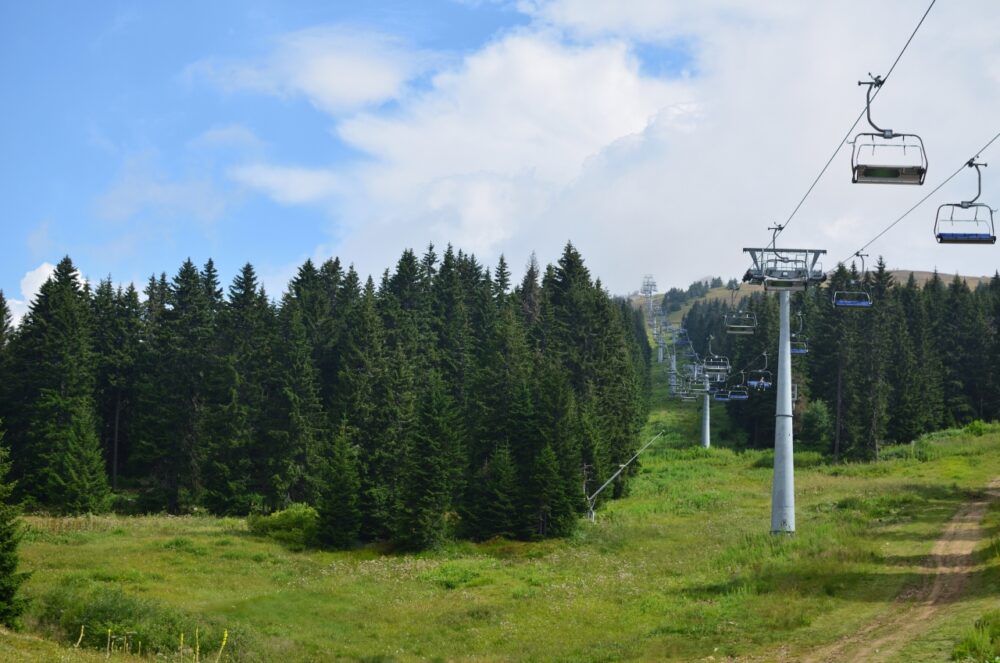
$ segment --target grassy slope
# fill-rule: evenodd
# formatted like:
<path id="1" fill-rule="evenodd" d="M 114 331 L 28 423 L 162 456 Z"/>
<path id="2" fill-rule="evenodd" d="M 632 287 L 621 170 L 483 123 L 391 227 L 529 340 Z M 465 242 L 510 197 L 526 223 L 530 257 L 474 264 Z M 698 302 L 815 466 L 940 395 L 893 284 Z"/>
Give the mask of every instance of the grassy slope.
<path id="1" fill-rule="evenodd" d="M 768 535 L 770 475 L 767 454 L 695 449 L 697 409 L 666 405 L 661 385 L 646 435 L 665 428 L 670 433 L 650 450 L 627 498 L 600 508 L 596 525 L 583 524 L 571 540 L 532 544 L 498 541 L 480 545 L 462 544 L 419 556 L 384 556 L 368 549 L 348 553 L 294 552 L 247 534 L 242 521 L 195 517 L 30 519 L 34 532 L 23 548 L 24 567 L 34 572 L 27 591 L 36 598 L 74 577 L 120 586 L 127 591 L 255 634 L 263 660 L 394 659 L 564 660 L 570 661 L 694 659 L 711 655 L 774 655 L 779 648 L 792 654 L 855 629 L 880 610 L 907 584 L 921 582 L 920 565 L 941 525 L 970 494 L 1000 472 L 1000 433 L 977 438 L 943 437 L 929 447 L 938 458 L 924 462 L 902 458 L 874 465 L 818 466 L 798 470 L 798 534 L 788 538 Z M 970 585 L 971 594 L 908 649 L 910 660 L 941 660 L 1000 588 L 996 548 L 982 553 L 989 564 Z M 76 660 L 75 652 L 35 641 L 23 648 L 17 637 L 0 632 L 0 653 L 19 651 L 25 660 Z M 992 532 L 1000 530 L 1000 512 L 991 512 Z"/>

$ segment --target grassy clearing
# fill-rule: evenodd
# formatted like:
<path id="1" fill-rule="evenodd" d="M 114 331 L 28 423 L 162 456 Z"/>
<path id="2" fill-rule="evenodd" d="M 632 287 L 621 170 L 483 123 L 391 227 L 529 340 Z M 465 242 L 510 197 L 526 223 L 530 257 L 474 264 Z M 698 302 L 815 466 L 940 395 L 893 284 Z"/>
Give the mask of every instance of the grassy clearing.
<path id="1" fill-rule="evenodd" d="M 1000 473 L 1000 432 L 989 428 L 977 436 L 959 432 L 931 436 L 877 464 L 828 466 L 806 456 L 797 474 L 798 532 L 793 538 L 769 535 L 770 462 L 768 453 L 696 448 L 698 411 L 692 407 L 664 406 L 663 386 L 658 386 L 655 409 L 643 434 L 668 433 L 646 453 L 627 498 L 601 508 L 595 525 L 584 524 L 566 541 L 458 543 L 421 555 L 384 555 L 370 548 L 343 553 L 293 550 L 276 541 L 251 534 L 242 519 L 147 517 L 27 518 L 31 531 L 23 547 L 24 568 L 34 573 L 26 588 L 33 600 L 27 630 L 69 645 L 77 639 L 79 623 L 108 624 L 170 654 L 177 631 L 198 629 L 205 650 L 217 646 L 221 628 L 230 629 L 229 655 L 238 660 L 550 660 L 554 661 L 689 660 L 712 656 L 773 655 L 780 647 L 792 655 L 859 628 L 907 586 L 923 582 L 922 562 L 941 526 L 964 501 Z M 987 516 L 995 538 L 982 546 L 982 569 L 968 585 L 969 594 L 905 651 L 908 660 L 943 660 L 994 605 L 1000 585 L 1000 510 Z M 0 632 L 0 658 L 16 649 L 21 660 L 89 660 L 84 653 Z M 712 413 L 720 429 L 712 443 L 723 446 L 731 442 L 721 408 Z"/>

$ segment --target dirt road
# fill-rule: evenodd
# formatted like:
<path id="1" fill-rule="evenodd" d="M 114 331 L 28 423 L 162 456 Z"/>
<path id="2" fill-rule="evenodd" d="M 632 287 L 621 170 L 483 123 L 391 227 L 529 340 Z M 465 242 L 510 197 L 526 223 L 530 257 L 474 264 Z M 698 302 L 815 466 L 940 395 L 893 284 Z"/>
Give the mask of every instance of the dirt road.
<path id="1" fill-rule="evenodd" d="M 809 653 L 801 660 L 813 663 L 859 661 L 874 662 L 891 660 L 905 644 L 924 631 L 940 610 L 962 595 L 970 575 L 977 570 L 973 553 L 978 543 L 985 537 L 982 522 L 990 502 L 1000 498 L 1000 478 L 995 478 L 989 485 L 983 498 L 964 504 L 946 525 L 940 537 L 935 543 L 923 570 L 928 576 L 920 586 L 909 589 L 899 596 L 889 610 L 861 629 L 827 646 Z"/>

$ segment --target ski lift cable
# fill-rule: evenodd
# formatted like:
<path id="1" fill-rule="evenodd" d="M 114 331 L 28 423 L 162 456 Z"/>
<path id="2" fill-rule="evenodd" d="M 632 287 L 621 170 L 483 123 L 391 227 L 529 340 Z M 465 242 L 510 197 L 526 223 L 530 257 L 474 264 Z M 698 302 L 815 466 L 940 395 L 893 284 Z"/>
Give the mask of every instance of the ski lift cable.
<path id="1" fill-rule="evenodd" d="M 661 431 L 636 452 L 626 463 L 620 465 L 619 469 L 599 488 L 591 495 L 586 497 L 588 501 L 592 506 L 595 498 L 625 470 L 643 451 L 664 434 L 664 431 Z"/>
<path id="2" fill-rule="evenodd" d="M 874 243 L 919 207 L 966 168 L 970 159 L 965 159 L 959 167 L 936 187 L 881 231 L 874 237 L 855 252 L 852 252 L 852 254 L 839 262 L 846 264 L 847 260 L 864 250 Z M 976 153 L 971 159 L 977 158 L 995 142 L 1000 138 L 1000 131 L 981 148 Z"/>
<path id="3" fill-rule="evenodd" d="M 772 248 L 777 238 L 787 225 L 791 222 L 839 153 L 841 148 L 846 144 L 860 121 L 864 118 L 870 107 L 870 102 L 875 99 L 891 75 L 927 17 L 937 0 L 932 0 L 885 76 L 881 78 L 881 83 L 873 92 L 870 100 L 858 115 L 825 164 L 783 224 L 779 225 L 772 238 L 771 244 Z"/>

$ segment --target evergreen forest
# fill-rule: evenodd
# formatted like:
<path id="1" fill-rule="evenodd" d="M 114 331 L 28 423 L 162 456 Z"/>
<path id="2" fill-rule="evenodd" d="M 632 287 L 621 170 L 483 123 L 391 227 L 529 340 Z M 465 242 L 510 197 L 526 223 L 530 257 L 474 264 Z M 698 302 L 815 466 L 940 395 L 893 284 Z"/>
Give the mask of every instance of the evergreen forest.
<path id="1" fill-rule="evenodd" d="M 265 292 L 252 265 L 245 265 L 225 290 L 212 260 L 199 267 L 187 259 L 173 276 L 151 276 L 142 294 L 134 286 L 116 287 L 110 277 L 92 285 L 82 278 L 69 257 L 62 259 L 17 327 L 0 292 L 0 422 L 9 450 L 15 497 L 29 509 L 64 515 L 92 512 L 265 514 L 305 503 L 319 512 L 317 541 L 332 548 L 379 541 L 397 549 L 424 549 L 447 537 L 531 539 L 565 535 L 586 507 L 584 491 L 593 491 L 635 452 L 648 407 L 650 352 L 642 313 L 607 293 L 569 243 L 557 262 L 542 269 L 533 257 L 517 284 L 503 258 L 491 270 L 460 250 L 405 252 L 377 283 L 335 260 L 303 264 L 278 301 Z M 624 474 L 605 495 L 622 496 L 628 479 Z"/>
<path id="2" fill-rule="evenodd" d="M 936 271 L 922 287 L 911 272 L 905 283 L 896 282 L 880 258 L 875 270 L 860 274 L 855 266 L 838 265 L 824 286 L 793 294 L 790 326 L 793 339 L 809 352 L 793 355 L 792 368 L 798 399 L 795 405 L 796 446 L 848 460 L 876 460 L 883 445 L 911 442 L 922 434 L 981 420 L 1000 420 L 1000 274 L 972 289 L 958 275 L 946 283 Z M 686 315 L 684 323 L 697 354 L 705 356 L 711 335 L 713 353 L 728 356 L 735 373 L 728 384 L 737 385 L 754 371 L 777 371 L 778 299 L 758 292 L 731 303 L 722 299 L 696 301 Z M 773 446 L 775 391 L 752 391 L 748 401 L 726 403 L 729 415 L 745 434 L 745 444 L 753 449 Z M 759 323 L 754 336 L 727 335 L 723 316 L 735 308 L 754 312 Z M 830 302 L 834 291 L 859 291 L 869 292 L 874 305 L 869 309 L 834 308 Z"/>

